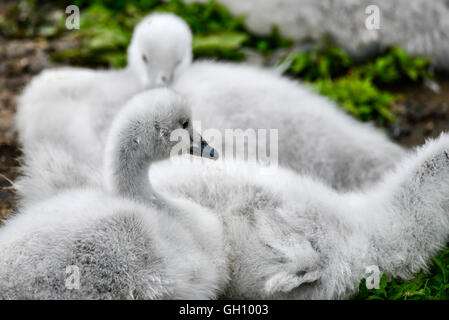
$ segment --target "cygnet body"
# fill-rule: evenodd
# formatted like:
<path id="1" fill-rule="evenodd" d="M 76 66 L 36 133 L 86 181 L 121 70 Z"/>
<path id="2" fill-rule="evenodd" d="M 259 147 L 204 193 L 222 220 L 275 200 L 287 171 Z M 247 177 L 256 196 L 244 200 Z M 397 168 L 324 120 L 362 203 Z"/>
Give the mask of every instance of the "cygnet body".
<path id="1" fill-rule="evenodd" d="M 257 153 L 262 150 L 258 145 L 266 146 L 267 152 L 262 154 L 264 160 L 268 156 L 272 163 L 295 170 L 297 172 L 315 175 L 338 190 L 355 190 L 373 183 L 379 179 L 386 170 L 392 168 L 407 151 L 393 143 L 381 132 L 370 125 L 361 123 L 343 112 L 334 102 L 313 92 L 299 83 L 280 76 L 271 71 L 246 65 L 203 61 L 194 63 L 183 72 L 175 81 L 173 88 L 191 101 L 193 119 L 200 121 L 202 132 L 210 139 L 210 143 L 229 159 L 244 154 L 239 157 L 258 157 Z M 226 138 L 226 129 L 243 129 L 239 136 L 248 138 L 232 141 L 234 137 L 231 131 L 231 139 Z M 270 129 L 277 130 L 278 140 L 260 139 L 259 134 L 270 135 Z M 215 141 L 205 133 L 207 129 L 217 129 L 221 140 Z M 234 144 L 237 154 L 226 154 L 229 143 Z M 268 142 L 278 147 L 277 154 L 268 146 Z M 257 138 L 251 145 L 251 130 Z M 213 137 L 217 131 L 211 131 Z"/>
<path id="2" fill-rule="evenodd" d="M 25 150 L 43 140 L 59 141 L 72 147 L 81 157 L 97 163 L 102 159 L 97 159 L 104 144 L 113 118 L 132 96 L 149 88 L 167 85 L 191 62 L 191 33 L 186 23 L 174 15 L 166 13 L 156 13 L 144 18 L 135 28 L 128 51 L 128 66 L 120 70 L 95 70 L 76 68 L 65 68 L 45 70 L 31 81 L 24 91 L 19 100 L 16 118 L 16 125 L 19 135 L 19 139 Z"/>
<path id="3" fill-rule="evenodd" d="M 137 27 L 129 51 L 130 67 L 122 71 L 100 73 L 86 70 L 54 71 L 34 79 L 20 99 L 17 120 L 19 136 L 26 152 L 37 141 L 49 138 L 60 141 L 72 149 L 71 153 L 96 167 L 100 165 L 107 134 L 111 123 L 124 101 L 141 88 L 144 83 L 158 81 L 152 76 L 159 75 L 166 78 L 167 70 L 176 69 L 176 75 L 167 77 L 174 80 L 173 88 L 192 101 L 194 120 L 200 120 L 203 124 L 202 129 L 217 129 L 223 141 L 213 141 L 226 157 L 230 156 L 223 151 L 233 142 L 225 140 L 225 129 L 243 129 L 243 138 L 249 129 L 259 136 L 260 130 L 278 130 L 278 140 L 272 142 L 278 146 L 278 153 L 268 149 L 270 160 L 278 160 L 280 165 L 302 173 L 309 173 L 317 176 L 339 190 L 352 190 L 369 185 L 380 178 L 384 171 L 393 167 L 406 152 L 400 147 L 392 143 L 385 135 L 369 125 L 359 123 L 339 109 L 336 104 L 295 82 L 264 69 L 241 64 L 210 62 L 195 62 L 190 67 L 192 34 L 185 23 L 170 15 L 155 15 L 145 20 Z M 236 147 L 240 154 L 249 153 L 248 157 L 257 156 L 257 145 L 248 143 L 249 139 L 244 144 Z M 61 80 L 65 78 L 80 79 L 83 85 L 73 87 L 74 81 Z M 147 28 L 154 30 L 151 38 L 143 30 Z M 145 53 L 154 47 L 158 48 L 149 53 Z M 258 136 L 255 144 L 262 142 Z"/>
<path id="4" fill-rule="evenodd" d="M 449 135 L 443 135 L 438 139 L 431 141 L 401 162 L 396 169 L 386 173 L 381 182 L 363 192 L 339 193 L 315 178 L 301 176 L 291 171 L 280 168 L 262 168 L 258 166 L 225 161 L 210 163 L 197 163 L 188 158 L 176 164 L 164 162 L 150 168 L 150 178 L 154 187 L 164 194 L 191 200 L 221 216 L 225 224 L 225 234 L 227 241 L 233 245 L 230 261 L 239 261 L 239 269 L 231 271 L 229 298 L 332 299 L 345 299 L 356 293 L 361 279 L 368 276 L 367 268 L 377 267 L 388 275 L 409 279 L 422 269 L 427 270 L 434 256 L 441 252 L 449 239 L 449 214 L 446 191 L 449 186 Z"/>
<path id="5" fill-rule="evenodd" d="M 316 41 L 321 40 L 323 36 L 327 36 L 354 57 L 363 59 L 379 53 L 387 47 L 396 45 L 403 47 L 410 55 L 429 56 L 433 58 L 432 63 L 437 67 L 449 71 L 449 62 L 447 58 L 449 51 L 449 8 L 446 0 L 394 0 L 379 0 L 374 3 L 370 0 L 277 0 L 269 1 L 249 0 L 245 1 L 235 0 L 219 0 L 219 2 L 227 6 L 233 14 L 246 16 L 245 23 L 252 32 L 261 35 L 269 35 L 272 31 L 273 26 L 277 27 L 281 35 L 301 43 L 308 43 L 312 40 Z M 206 0 L 184 0 L 188 2 L 206 2 Z"/>
<path id="6" fill-rule="evenodd" d="M 195 149 L 194 133 L 190 124 L 190 110 L 182 98 L 167 89 L 155 89 L 134 97 L 117 117 L 112 127 L 106 151 L 103 177 L 88 179 L 78 185 L 66 181 L 50 172 L 51 164 L 74 160 L 70 156 L 62 157 L 64 149 L 51 153 L 46 153 L 46 149 L 34 151 L 45 153 L 29 157 L 36 159 L 46 157 L 50 164 L 40 170 L 26 172 L 19 185 L 25 186 L 31 181 L 31 186 L 38 186 L 37 179 L 44 190 L 55 192 L 22 203 L 19 211 L 5 222 L 5 226 L 0 228 L 0 297 L 7 299 L 190 299 L 211 299 L 219 295 L 227 280 L 227 265 L 224 255 L 221 221 L 214 214 L 190 201 L 163 198 L 153 190 L 146 177 L 150 164 L 169 157 L 172 147 L 179 143 L 186 143 L 185 150 Z M 187 142 L 171 141 L 170 134 L 178 129 L 187 134 Z M 73 162 L 71 177 L 84 177 L 88 170 L 76 173 L 77 163 Z M 209 147 L 204 142 L 199 148 L 205 150 Z M 34 166 L 44 163 L 44 160 L 29 165 Z M 70 277 L 78 275 L 78 281 Z M 66 162 L 61 169 L 71 164 Z"/>

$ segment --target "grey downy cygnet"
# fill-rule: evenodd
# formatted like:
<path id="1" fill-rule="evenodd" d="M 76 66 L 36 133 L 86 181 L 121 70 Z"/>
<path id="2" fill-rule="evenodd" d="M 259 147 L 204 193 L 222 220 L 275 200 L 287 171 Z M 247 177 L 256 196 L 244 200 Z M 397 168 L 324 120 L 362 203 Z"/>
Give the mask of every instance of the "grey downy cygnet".
<path id="1" fill-rule="evenodd" d="M 69 155 L 56 159 L 66 151 L 62 149 L 57 152 L 48 152 L 51 148 L 58 149 L 61 145 L 48 143 L 41 148 L 33 149 L 34 155 L 30 155 L 30 159 L 41 159 L 31 163 L 19 184 L 41 188 L 54 193 L 22 203 L 18 212 L 5 221 L 5 225 L 0 228 L 0 297 L 5 299 L 209 299 L 217 297 L 227 282 L 228 266 L 224 253 L 221 221 L 215 214 L 185 199 L 167 198 L 155 192 L 146 177 L 150 164 L 168 158 L 175 145 L 194 154 L 201 148 L 204 156 L 217 157 L 205 141 L 201 143 L 191 126 L 190 111 L 183 99 L 167 89 L 154 89 L 134 97 L 117 117 L 112 126 L 106 150 L 103 177 L 89 179 L 87 167 L 77 174 L 78 163 Z M 79 186 L 70 181 L 64 184 L 65 169 L 72 164 L 71 175 L 83 177 Z M 174 140 L 170 135 L 178 129 L 188 139 Z M 52 168 L 58 160 L 65 163 Z M 50 164 L 40 168 L 46 159 Z"/>
<path id="2" fill-rule="evenodd" d="M 44 140 L 58 140 L 76 150 L 79 157 L 100 163 L 102 154 L 101 149 L 105 142 L 113 118 L 133 95 L 150 88 L 168 85 L 192 60 L 191 45 L 192 37 L 188 26 L 183 20 L 172 14 L 166 13 L 154 13 L 143 19 L 135 28 L 127 54 L 128 64 L 126 68 L 118 70 L 96 70 L 68 67 L 45 70 L 28 84 L 18 101 L 16 123 L 19 139 L 26 153 L 28 148 Z"/>
<path id="3" fill-rule="evenodd" d="M 258 0 L 218 0 L 228 7 L 233 14 L 246 16 L 245 23 L 249 30 L 259 35 L 270 35 L 273 26 L 277 27 L 281 35 L 294 40 L 298 43 L 308 43 L 321 40 L 325 35 L 344 49 L 353 57 L 359 59 L 365 59 L 377 54 L 391 46 L 402 46 L 410 55 L 427 56 L 432 57 L 432 64 L 444 70 L 449 70 L 449 61 L 447 57 L 449 52 L 449 7 L 446 0 L 379 0 L 375 2 L 368 0 L 275 0 L 262 2 Z"/>
<path id="4" fill-rule="evenodd" d="M 199 121 L 200 126 L 199 130 L 205 134 L 207 129 L 218 129 L 220 141 L 209 141 L 225 158 L 242 157 L 258 159 L 259 163 L 269 155 L 269 160 L 300 173 L 315 175 L 338 190 L 355 190 L 368 186 L 381 178 L 385 171 L 392 168 L 407 152 L 401 147 L 390 141 L 384 133 L 370 125 L 359 122 L 343 112 L 337 104 L 305 87 L 299 83 L 280 76 L 272 71 L 247 65 L 204 61 L 194 63 L 183 71 L 173 84 L 173 88 L 191 101 L 193 120 Z M 265 133 L 268 137 L 271 130 L 277 130 L 277 140 L 268 139 L 266 143 L 259 135 Z M 266 153 L 258 154 L 268 141 L 278 147 L 277 154 L 268 147 Z M 233 141 L 233 132 L 247 138 Z M 225 154 L 230 145 L 236 149 L 235 153 Z M 256 141 L 251 143 L 251 134 L 257 136 Z M 231 139 L 226 138 L 227 131 L 231 133 Z"/>
<path id="5" fill-rule="evenodd" d="M 168 35 L 161 31 L 163 39 L 168 43 L 181 44 L 179 53 L 185 57 L 182 67 L 174 78 L 173 88 L 182 94 L 192 102 L 194 120 L 200 120 L 203 124 L 202 129 L 218 129 L 223 138 L 221 143 L 214 140 L 215 147 L 223 150 L 222 154 L 227 157 L 224 151 L 230 143 L 224 139 L 226 129 L 260 130 L 278 129 L 278 155 L 279 164 L 301 173 L 309 173 L 317 176 L 339 190 L 352 190 L 369 185 L 378 180 L 385 170 L 392 168 L 399 159 L 406 154 L 405 150 L 391 142 L 383 133 L 369 125 L 360 123 L 343 112 L 336 104 L 301 85 L 271 71 L 242 64 L 210 62 L 195 62 L 190 67 L 192 36 L 187 26 L 179 18 L 162 16 L 147 27 L 154 28 L 157 24 L 167 28 Z M 21 140 L 26 150 L 33 141 L 42 141 L 42 137 L 62 141 L 73 149 L 76 156 L 96 166 L 101 165 L 104 145 L 111 122 L 119 110 L 121 99 L 117 99 L 115 92 L 124 92 L 119 88 L 112 88 L 105 93 L 100 94 L 105 100 L 85 98 L 84 94 L 74 95 L 70 100 L 64 93 L 61 106 L 60 91 L 48 92 L 48 99 L 40 100 L 45 94 L 32 88 L 39 87 L 42 82 L 37 78 L 37 85 L 31 84 L 22 97 L 19 105 L 17 121 L 20 137 L 30 136 Z M 131 54 L 137 46 L 130 45 L 130 61 L 139 66 L 138 70 L 145 70 L 140 54 Z M 156 70 L 160 60 L 156 52 L 165 52 L 162 45 L 153 51 L 151 70 Z M 246 143 L 236 149 L 257 156 L 258 147 Z M 102 81 L 88 81 L 91 92 L 101 91 Z M 76 89 L 67 86 L 69 92 Z"/>
<path id="6" fill-rule="evenodd" d="M 379 281 L 382 273 L 408 280 L 422 270 L 428 270 L 433 258 L 444 249 L 449 239 L 449 211 L 447 191 L 449 187 L 449 135 L 443 134 L 403 159 L 394 170 L 386 174 L 379 183 L 363 191 L 339 193 L 314 177 L 301 176 L 290 170 L 275 167 L 268 168 L 231 161 L 199 162 L 186 158 L 176 164 L 165 162 L 160 163 L 150 169 L 150 181 L 161 194 L 168 194 L 172 197 L 191 200 L 221 216 L 225 227 L 224 235 L 231 247 L 229 259 L 234 261 L 227 298 L 331 299 L 347 299 L 356 293 L 361 279 L 373 275 L 368 271 L 378 269 Z"/>

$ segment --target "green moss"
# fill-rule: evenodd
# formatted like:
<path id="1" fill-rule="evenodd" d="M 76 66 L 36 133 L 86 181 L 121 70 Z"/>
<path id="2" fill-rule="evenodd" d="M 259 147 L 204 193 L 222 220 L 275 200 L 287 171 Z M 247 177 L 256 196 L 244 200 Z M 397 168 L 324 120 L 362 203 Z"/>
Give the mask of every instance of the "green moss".
<path id="1" fill-rule="evenodd" d="M 113 12 L 118 12 L 124 10 L 130 2 L 137 8 L 141 10 L 151 10 L 164 2 L 161 0 L 135 0 L 131 1 L 127 0 L 71 0 L 67 1 L 63 0 L 60 0 L 55 2 L 66 6 L 71 4 L 76 5 L 82 9 L 89 7 L 93 5 L 101 5 Z"/>
<path id="2" fill-rule="evenodd" d="M 69 37 L 80 39 L 80 47 L 73 50 L 57 53 L 52 57 L 57 60 L 63 60 L 73 63 L 84 60 L 94 64 L 116 67 L 122 67 L 126 62 L 126 48 L 129 43 L 133 29 L 140 19 L 151 12 L 157 11 L 174 13 L 181 17 L 188 23 L 194 34 L 193 52 L 195 57 L 210 57 L 227 60 L 243 60 L 245 55 L 242 49 L 248 46 L 259 50 L 265 55 L 270 54 L 276 47 L 291 45 L 290 41 L 283 39 L 275 28 L 270 36 L 264 37 L 257 37 L 249 33 L 245 28 L 243 22 L 243 17 L 233 17 L 226 8 L 214 1 L 210 1 L 204 4 L 195 3 L 187 4 L 179 0 L 171 0 L 167 2 L 159 1 L 140 1 L 126 2 L 94 1 L 88 5 L 85 1 L 74 2 L 83 8 L 82 14 L 81 29 L 67 33 Z"/>
<path id="3" fill-rule="evenodd" d="M 245 56 L 239 49 L 240 49 L 242 45 L 247 39 L 247 35 L 243 33 L 218 33 L 220 34 L 204 35 L 195 35 L 193 42 L 193 52 L 196 57 L 214 57 L 219 58 L 225 60 L 243 60 Z"/>
<path id="4" fill-rule="evenodd" d="M 9 9 L 4 12 L 0 12 L 0 36 L 8 38 L 29 38 L 38 36 L 45 37 L 53 37 L 58 36 L 64 32 L 64 16 L 62 11 L 58 11 L 50 4 L 45 2 L 33 0 L 22 0 L 8 7 Z"/>
<path id="5" fill-rule="evenodd" d="M 95 3 L 82 12 L 81 18 L 80 29 L 72 31 L 67 33 L 66 37 L 76 40 L 80 42 L 77 48 L 55 53 L 51 57 L 57 61 L 67 61 L 73 64 L 92 65 L 105 65 L 117 68 L 126 65 L 126 50 L 131 38 L 131 31 L 135 23 L 139 22 L 140 18 L 131 7 L 121 13 L 116 14 L 112 11 L 106 9 L 101 5 Z"/>
<path id="6" fill-rule="evenodd" d="M 391 94 L 382 91 L 377 88 L 367 79 L 363 79 L 356 77 L 344 77 L 333 81 L 328 79 L 324 80 L 319 80 L 313 83 L 313 87 L 320 93 L 329 97 L 340 104 L 346 111 L 355 117 L 363 121 L 373 120 L 382 126 L 395 120 L 395 115 L 391 112 L 390 107 L 395 99 Z"/>
<path id="7" fill-rule="evenodd" d="M 158 11 L 171 12 L 176 14 L 184 19 L 189 25 L 192 31 L 196 35 L 209 35 L 217 33 L 232 32 L 240 32 L 247 33 L 243 24 L 244 18 L 232 16 L 226 7 L 214 1 L 209 1 L 205 4 L 195 3 L 188 4 L 184 3 L 180 0 L 171 0 L 166 3 L 162 4 L 156 8 Z"/>
<path id="8" fill-rule="evenodd" d="M 387 85 L 400 82 L 416 82 L 432 76 L 429 70 L 430 58 L 411 57 L 401 48 L 397 47 L 393 47 L 386 50 L 384 54 L 373 61 L 369 62 L 358 68 L 355 72 L 360 76 L 364 78 L 369 79 L 373 82 L 380 85 Z"/>
<path id="9" fill-rule="evenodd" d="M 314 81 L 320 79 L 329 79 L 344 75 L 348 72 L 350 67 L 354 65 L 353 60 L 341 49 L 337 47 L 328 45 L 317 45 L 312 50 L 305 52 L 294 53 L 287 56 L 284 60 L 284 63 L 286 61 L 291 64 L 287 70 L 288 73 L 308 81 Z"/>
<path id="10" fill-rule="evenodd" d="M 290 40 L 282 37 L 276 27 L 273 27 L 269 36 L 259 36 L 251 35 L 243 45 L 256 49 L 264 55 L 268 56 L 276 49 L 289 47 L 294 43 Z"/>
<path id="11" fill-rule="evenodd" d="M 330 45 L 325 39 L 323 43 L 315 46 L 309 51 L 290 54 L 282 61 L 289 63 L 288 73 L 308 81 L 314 81 L 320 79 L 332 79 L 344 76 L 356 75 L 361 78 L 368 79 L 378 85 L 387 84 L 391 84 L 406 81 L 416 82 L 432 76 L 429 70 L 430 59 L 418 57 L 410 57 L 401 47 L 392 47 L 385 50 L 382 54 L 371 61 L 361 64 L 355 63 L 351 57 L 340 48 Z"/>
<path id="12" fill-rule="evenodd" d="M 343 50 L 324 41 L 321 45 L 317 45 L 307 52 L 293 53 L 284 58 L 282 63 L 288 63 L 287 73 L 311 83 L 316 90 L 336 101 L 350 114 L 363 121 L 373 120 L 382 125 L 387 125 L 396 119 L 390 108 L 394 101 L 399 96 L 394 96 L 386 90 L 381 88 L 397 83 L 416 82 L 432 76 L 429 70 L 430 60 L 426 58 L 410 57 L 403 49 L 396 47 L 389 48 L 380 56 L 371 61 L 361 64 L 355 63 Z"/>
<path id="13" fill-rule="evenodd" d="M 376 300 L 445 300 L 449 299 L 449 249 L 447 249 L 437 258 L 433 259 L 433 264 L 429 273 L 421 272 L 415 277 L 408 281 L 392 278 L 389 281 L 384 273 L 380 283 L 379 289 L 366 289 L 366 280 L 362 280 L 359 286 L 359 293 L 353 299 Z"/>

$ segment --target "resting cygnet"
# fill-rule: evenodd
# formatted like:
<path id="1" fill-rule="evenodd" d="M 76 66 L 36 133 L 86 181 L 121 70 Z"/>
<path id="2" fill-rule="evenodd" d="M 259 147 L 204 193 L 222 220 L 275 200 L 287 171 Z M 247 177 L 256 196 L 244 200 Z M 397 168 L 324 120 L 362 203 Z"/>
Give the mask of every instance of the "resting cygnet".
<path id="1" fill-rule="evenodd" d="M 192 37 L 188 26 L 183 20 L 174 15 L 166 13 L 156 13 L 144 18 L 135 28 L 128 51 L 128 66 L 121 70 L 109 70 L 105 71 L 76 68 L 66 68 L 46 70 L 32 80 L 19 99 L 16 121 L 19 139 L 25 150 L 36 143 L 46 139 L 59 140 L 66 144 L 71 144 L 84 159 L 95 158 L 104 143 L 112 120 L 122 106 L 134 95 L 146 89 L 169 84 L 192 60 L 191 45 Z"/>
<path id="2" fill-rule="evenodd" d="M 336 104 L 294 82 L 266 70 L 250 66 L 209 62 L 199 62 L 187 67 L 191 59 L 191 33 L 186 24 L 173 16 L 157 15 L 157 21 L 142 22 L 137 28 L 129 51 L 130 61 L 129 71 L 136 82 L 141 78 L 137 73 L 148 70 L 158 70 L 156 65 L 168 65 L 162 61 L 167 57 L 171 57 L 168 47 L 179 48 L 173 51 L 182 60 L 168 59 L 172 61 L 181 61 L 173 87 L 192 101 L 194 119 L 209 124 L 202 129 L 214 128 L 219 130 L 223 137 L 225 129 L 279 129 L 279 164 L 299 172 L 314 174 L 339 190 L 356 189 L 377 181 L 385 170 L 393 167 L 397 160 L 406 153 L 403 149 L 389 141 L 382 133 L 366 124 L 361 124 L 340 110 Z M 78 157 L 98 165 L 102 161 L 101 157 L 110 123 L 125 99 L 130 97 L 122 87 L 124 79 L 120 76 L 117 82 L 100 81 L 97 72 L 78 71 L 81 75 L 74 78 L 90 78 L 98 80 L 81 80 L 88 84 L 78 93 L 79 88 L 63 85 L 64 90 L 50 90 L 45 74 L 33 81 L 20 100 L 17 119 L 20 140 L 25 146 L 25 153 L 29 146 L 43 137 L 61 141 L 72 148 Z M 144 55 L 137 44 L 144 42 L 138 33 L 143 27 L 157 29 L 147 47 L 156 47 L 150 58 Z M 139 86 L 130 84 L 130 94 Z M 54 82 L 60 82 L 62 78 L 52 75 L 48 78 L 57 78 Z M 223 139 L 222 146 L 231 144 Z M 255 153 L 256 147 L 252 146 L 250 153 Z M 145 61 L 152 66 L 146 70 Z M 46 91 L 40 89 L 43 83 Z M 111 76 L 110 71 L 103 76 Z M 278 156 L 273 152 L 271 158 Z M 169 64 L 176 69 L 176 64 Z M 90 89 L 93 94 L 86 94 Z"/>
<path id="3" fill-rule="evenodd" d="M 148 166 L 152 163 L 167 158 L 175 145 L 194 153 L 200 149 L 209 156 L 214 152 L 205 142 L 196 145 L 190 119 L 190 112 L 183 99 L 166 89 L 155 89 L 134 97 L 118 116 L 112 127 L 105 156 L 104 187 L 85 185 L 77 187 L 71 186 L 61 186 L 54 195 L 25 205 L 0 228 L 0 299 L 209 299 L 217 297 L 227 280 L 228 269 L 223 246 L 222 224 L 216 215 L 187 200 L 165 199 L 153 190 L 147 178 Z M 185 133 L 187 139 L 172 142 L 171 135 L 176 130 Z M 51 184 L 52 176 L 44 177 L 41 172 L 41 185 Z M 55 162 L 54 153 L 40 155 Z"/>
<path id="4" fill-rule="evenodd" d="M 376 266 L 388 275 L 409 279 L 422 269 L 427 270 L 432 260 L 445 246 L 449 238 L 449 208 L 448 204 L 449 174 L 449 135 L 444 134 L 404 159 L 394 171 L 389 172 L 381 182 L 367 191 L 341 194 L 317 180 L 280 168 L 271 168 L 271 174 L 257 166 L 219 161 L 212 163 L 196 163 L 187 158 L 177 164 L 164 162 L 150 168 L 150 177 L 153 185 L 159 192 L 175 197 L 192 200 L 202 206 L 216 212 L 225 222 L 225 234 L 232 247 L 230 261 L 239 261 L 239 269 L 232 269 L 228 298 L 337 299 L 345 299 L 356 293 L 360 279 L 369 276 L 366 272 L 368 267 Z M 277 275 L 271 277 L 273 269 L 277 270 Z"/>
<path id="5" fill-rule="evenodd" d="M 278 154 L 272 152 L 269 158 L 279 161 L 279 165 L 292 169 L 300 173 L 311 173 L 339 190 L 357 189 L 368 185 L 379 179 L 386 170 L 392 168 L 400 158 L 406 154 L 405 150 L 393 143 L 379 130 L 367 124 L 363 124 L 346 114 L 334 103 L 298 83 L 264 69 L 240 64 L 209 62 L 194 62 L 177 78 L 173 85 L 174 89 L 192 101 L 192 119 L 202 121 L 201 131 L 206 134 L 205 130 L 211 128 L 219 130 L 221 142 L 210 141 L 226 159 L 235 156 L 226 154 L 225 150 L 230 141 L 225 138 L 225 129 L 236 129 L 251 130 L 243 132 L 243 136 L 250 136 L 252 129 L 255 136 L 259 129 L 265 129 L 268 137 L 270 128 L 278 130 Z M 241 144 L 233 143 L 237 150 L 256 156 L 259 151 L 254 144 L 248 146 L 249 138 Z M 264 145 L 263 140 L 256 142 Z"/>
<path id="6" fill-rule="evenodd" d="M 319 41 L 324 36 L 329 36 L 332 40 L 345 49 L 353 56 L 357 58 L 366 58 L 375 54 L 389 46 L 398 45 L 402 47 L 411 55 L 430 56 L 434 58 L 432 63 L 441 69 L 449 70 L 449 61 L 447 57 L 449 53 L 449 8 L 447 0 L 378 0 L 374 2 L 370 0 L 273 0 L 269 1 L 251 0 L 217 0 L 229 8 L 234 15 L 242 15 L 246 17 L 245 24 L 253 32 L 260 35 L 268 35 L 272 30 L 272 26 L 277 26 L 281 35 L 299 42 Z M 183 0 L 187 2 L 205 2 L 208 0 Z"/>
<path id="7" fill-rule="evenodd" d="M 162 103 L 153 95 L 148 95 L 153 100 L 146 106 L 129 103 L 137 110 L 127 109 L 131 116 L 120 112 L 111 130 L 106 155 L 106 173 L 108 190 L 113 190 L 117 194 L 146 203 L 151 198 L 151 203 L 164 209 L 170 202 L 186 208 L 182 214 L 170 214 L 163 210 L 164 214 L 182 224 L 202 244 L 212 241 L 208 251 L 219 257 L 212 260 L 226 261 L 226 266 L 221 266 L 221 275 L 228 280 L 230 269 L 242 279 L 252 276 L 252 284 L 248 286 L 256 297 L 267 297 L 301 283 L 313 280 L 313 273 L 306 276 L 293 274 L 285 271 L 284 256 L 278 256 L 268 248 L 279 248 L 283 252 L 294 252 L 293 256 L 302 259 L 299 265 L 292 265 L 295 272 L 297 268 L 313 268 L 318 257 L 302 235 L 293 232 L 287 237 L 292 241 L 288 246 L 284 246 L 285 234 L 283 230 L 287 225 L 280 219 L 268 229 L 262 225 L 263 221 L 249 227 L 244 220 L 235 219 L 231 216 L 223 216 L 188 199 L 168 194 L 161 196 L 151 188 L 146 170 L 146 159 L 142 162 L 136 160 L 137 148 L 146 140 L 135 134 L 142 128 L 160 127 L 160 119 L 147 124 L 147 116 L 138 113 L 147 106 L 149 115 L 153 111 L 150 107 L 155 104 L 168 114 L 173 112 L 169 104 Z M 97 173 L 99 169 L 86 165 L 63 146 L 48 143 L 37 147 L 26 155 L 23 175 L 17 182 L 17 188 L 21 197 L 20 204 L 21 209 L 16 219 L 34 219 L 28 223 L 38 231 L 40 226 L 33 224 L 36 219 L 46 225 L 54 225 L 49 222 L 56 215 L 61 216 L 74 215 L 74 223 L 70 222 L 64 230 L 64 235 L 72 239 L 71 233 L 66 234 L 69 227 L 78 228 L 76 208 L 72 210 L 61 206 L 60 210 L 42 209 L 42 217 L 48 211 L 50 218 L 42 218 L 35 213 L 36 204 L 44 203 L 54 207 L 53 202 L 60 198 L 61 190 L 66 190 L 67 197 L 60 201 L 83 203 L 82 197 L 74 196 L 76 190 L 85 189 L 102 190 L 102 182 Z M 251 236 L 247 240 L 247 244 L 262 254 L 251 261 L 238 259 L 234 251 L 240 249 L 240 240 L 224 235 L 223 229 L 240 230 L 243 240 L 247 231 L 251 231 Z M 222 282 L 220 291 L 224 296 L 231 292 L 239 292 L 242 297 L 245 293 L 240 291 L 244 284 Z M 86 214 L 92 217 L 97 217 L 92 211 L 103 205 L 103 201 L 108 202 L 110 198 L 94 195 L 91 200 L 99 203 Z M 91 228 L 89 232 L 100 234 L 104 233 L 96 221 L 88 220 L 82 227 Z M 214 151 L 203 142 L 201 146 L 203 155 L 215 156 Z M 230 197 L 217 200 L 220 206 L 233 205 Z M 261 265 L 266 266 L 263 275 L 254 272 Z M 198 215 L 189 214 L 186 210 L 196 206 Z M 152 151 L 152 160 L 156 160 L 161 151 Z M 102 272 L 108 274 L 113 266 L 107 265 Z M 165 147 L 160 140 L 153 149 Z M 248 210 L 252 210 L 253 203 L 251 199 L 247 204 Z M 18 227 L 9 227 L 10 233 L 16 233 Z M 57 234 L 50 234 L 50 239 L 58 239 Z M 168 130 L 161 130 L 159 134 L 168 135 Z M 305 253 L 311 254 L 309 259 L 303 259 Z M 130 128 L 122 132 L 116 128 Z M 205 281 L 204 286 L 206 291 L 209 285 Z M 162 222 L 158 224 L 163 228 L 166 223 Z M 217 220 L 221 223 L 221 227 L 216 226 Z M 96 247 L 95 239 L 90 246 Z M 253 284 L 264 283 L 254 288 Z M 62 247 L 59 251 L 70 251 Z M 19 218 L 23 214 L 28 218 Z M 188 123 L 189 131 L 192 125 Z M 211 181 L 211 187 L 216 185 Z M 32 247 L 27 249 L 34 252 Z M 18 225 L 25 224 L 19 221 Z M 203 289 L 198 288 L 201 294 Z M 110 206 L 116 206 L 115 202 Z"/>

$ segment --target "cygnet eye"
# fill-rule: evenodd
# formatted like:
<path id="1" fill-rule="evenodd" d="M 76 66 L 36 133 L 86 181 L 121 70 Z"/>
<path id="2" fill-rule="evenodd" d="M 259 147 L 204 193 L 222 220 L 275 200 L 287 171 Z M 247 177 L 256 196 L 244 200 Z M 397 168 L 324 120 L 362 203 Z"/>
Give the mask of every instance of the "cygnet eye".
<path id="1" fill-rule="evenodd" d="M 187 120 L 185 120 L 182 124 L 183 129 L 187 129 L 189 125 L 189 121 Z"/>
<path id="2" fill-rule="evenodd" d="M 143 53 L 142 58 L 145 63 L 148 63 L 148 58 L 147 60 L 146 54 L 145 56 Z"/>

